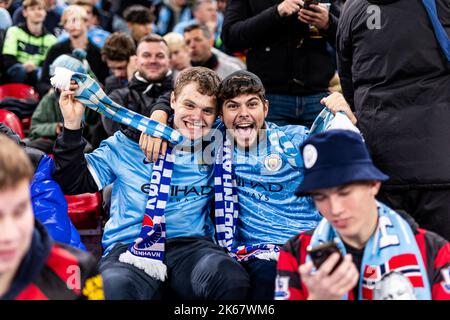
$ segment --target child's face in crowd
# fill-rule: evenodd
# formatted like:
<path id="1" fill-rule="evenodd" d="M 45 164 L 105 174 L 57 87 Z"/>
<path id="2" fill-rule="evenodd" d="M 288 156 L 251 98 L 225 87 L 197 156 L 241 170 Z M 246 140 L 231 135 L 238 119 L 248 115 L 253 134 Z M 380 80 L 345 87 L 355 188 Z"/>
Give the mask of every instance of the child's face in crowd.
<path id="1" fill-rule="evenodd" d="M 172 68 L 179 71 L 183 70 L 188 67 L 190 66 L 190 58 L 189 53 L 186 47 L 182 45 L 180 45 L 172 50 L 170 56 L 170 63 Z"/>
<path id="2" fill-rule="evenodd" d="M 357 240 L 368 238 L 373 230 L 369 230 L 377 221 L 375 197 L 379 190 L 380 186 L 380 182 L 368 182 L 366 183 L 354 183 L 332 188 L 321 189 L 310 192 L 313 198 L 317 209 L 332 225 L 340 235 L 344 241 L 350 244 L 360 242 Z"/>
<path id="3" fill-rule="evenodd" d="M 169 56 L 168 47 L 162 42 L 143 42 L 138 45 L 137 51 L 137 58 L 136 60 L 137 70 L 142 77 L 148 81 L 157 81 L 161 80 L 165 77 L 169 70 Z"/>
<path id="4" fill-rule="evenodd" d="M 32 210 L 30 193 L 29 188 L 29 182 L 23 179 L 16 187 L 10 188 L 0 191 L 0 275 L 16 271 L 30 246 L 34 225 L 34 216 Z"/>
<path id="5" fill-rule="evenodd" d="M 264 126 L 264 122 L 268 112 L 268 104 L 265 100 L 264 103 L 259 96 L 255 94 L 243 94 L 231 99 L 224 101 L 222 108 L 222 120 L 228 130 L 227 131 L 232 135 L 236 142 L 241 147 L 248 147 L 254 144 L 257 139 L 259 131 Z"/>
<path id="6" fill-rule="evenodd" d="M 30 6 L 23 10 L 23 16 L 32 23 L 34 24 L 41 23 L 45 20 L 46 15 L 46 11 L 44 6 L 42 5 L 33 5 L 35 6 Z"/>
<path id="7" fill-rule="evenodd" d="M 64 24 L 64 29 L 68 32 L 70 37 L 75 39 L 80 37 L 87 32 L 87 21 L 75 15 L 73 15 L 68 17 Z"/>
<path id="8" fill-rule="evenodd" d="M 172 92 L 171 101 L 171 106 L 174 110 L 174 128 L 180 131 L 183 136 L 191 140 L 196 140 L 208 134 L 212 127 L 217 115 L 216 107 L 217 99 L 213 96 L 204 95 L 198 92 L 196 82 L 191 82 L 185 86 L 177 97 Z"/>

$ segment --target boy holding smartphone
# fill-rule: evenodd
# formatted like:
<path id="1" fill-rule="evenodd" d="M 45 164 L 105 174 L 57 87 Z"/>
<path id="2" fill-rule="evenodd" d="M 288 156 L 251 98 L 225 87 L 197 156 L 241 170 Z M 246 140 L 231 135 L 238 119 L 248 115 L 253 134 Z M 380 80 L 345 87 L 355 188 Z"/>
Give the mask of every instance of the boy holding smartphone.
<path id="1" fill-rule="evenodd" d="M 331 130 L 311 137 L 302 144 L 301 149 L 305 165 L 304 180 L 296 191 L 297 195 L 311 194 L 318 210 L 324 217 L 316 229 L 303 233 L 290 239 L 282 249 L 278 262 L 275 299 L 296 300 L 322 300 L 345 299 L 371 300 L 375 298 L 382 299 L 450 299 L 450 244 L 440 236 L 422 229 L 406 221 L 397 213 L 375 199 L 382 182 L 388 178 L 374 166 L 364 143 L 360 136 L 356 133 L 345 130 Z M 339 254 L 334 252 L 316 271 L 306 249 L 335 240 L 344 258 L 333 272 L 334 267 L 338 264 Z M 391 281 L 394 275 L 399 278 L 407 281 Z"/>

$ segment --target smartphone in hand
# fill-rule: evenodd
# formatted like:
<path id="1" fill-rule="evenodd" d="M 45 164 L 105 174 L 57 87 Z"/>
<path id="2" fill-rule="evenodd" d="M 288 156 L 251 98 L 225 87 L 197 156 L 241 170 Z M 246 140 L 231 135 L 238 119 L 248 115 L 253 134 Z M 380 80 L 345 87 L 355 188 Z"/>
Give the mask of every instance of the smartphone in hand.
<path id="1" fill-rule="evenodd" d="M 340 251 L 335 242 L 326 242 L 328 243 L 323 243 L 313 247 L 308 245 L 307 251 L 316 269 L 319 269 L 320 267 L 334 252 L 339 253 L 340 258 L 330 273 L 333 273 L 335 269 L 339 266 L 343 259 L 343 257 Z"/>
<path id="2" fill-rule="evenodd" d="M 319 0 L 304 0 L 303 9 L 314 11 L 310 7 L 311 4 L 313 4 L 317 5 L 319 2 Z"/>

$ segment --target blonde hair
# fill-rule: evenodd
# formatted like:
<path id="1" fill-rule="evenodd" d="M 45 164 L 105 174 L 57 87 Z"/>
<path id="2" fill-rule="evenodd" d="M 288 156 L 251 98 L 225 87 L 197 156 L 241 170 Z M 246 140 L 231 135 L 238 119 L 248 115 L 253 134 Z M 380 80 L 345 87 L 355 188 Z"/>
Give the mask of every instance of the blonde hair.
<path id="1" fill-rule="evenodd" d="M 186 44 L 185 43 L 184 37 L 180 34 L 174 32 L 170 32 L 163 37 L 166 42 L 171 53 L 181 47 L 185 47 Z"/>
<path id="2" fill-rule="evenodd" d="M 88 16 L 85 8 L 79 5 L 69 5 L 69 6 L 65 8 L 61 17 L 61 25 L 64 25 L 70 17 L 72 17 L 88 21 Z"/>

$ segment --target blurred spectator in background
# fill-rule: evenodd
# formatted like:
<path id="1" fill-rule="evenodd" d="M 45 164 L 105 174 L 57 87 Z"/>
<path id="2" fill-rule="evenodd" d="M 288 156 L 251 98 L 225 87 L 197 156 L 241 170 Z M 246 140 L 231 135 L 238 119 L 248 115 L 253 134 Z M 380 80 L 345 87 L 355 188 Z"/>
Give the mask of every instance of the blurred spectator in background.
<path id="1" fill-rule="evenodd" d="M 176 78 L 176 74 L 181 71 L 191 66 L 191 61 L 188 49 L 184 40 L 183 36 L 179 34 L 174 32 L 170 32 L 163 37 L 167 44 L 170 52 L 170 64 L 171 68 L 174 73 L 174 79 Z"/>
<path id="2" fill-rule="evenodd" d="M 328 89 L 330 81 L 336 72 L 332 57 L 327 49 L 327 42 L 334 46 L 335 42 L 337 23 L 338 17 L 329 11 L 326 5 L 310 5 L 308 10 L 302 7 L 303 0 L 286 0 L 281 2 L 274 0 L 263 1 L 257 0 L 230 0 L 225 15 L 222 36 L 226 49 L 232 52 L 248 50 L 247 61 L 248 70 L 258 75 L 265 85 L 270 106 L 267 120 L 279 125 L 296 124 L 304 125 L 309 127 L 323 107 L 320 103 L 321 99 L 328 95 Z M 330 11 L 338 12 L 337 7 L 332 3 Z"/>
<path id="3" fill-rule="evenodd" d="M 99 24 L 101 19 L 100 14 L 97 8 L 93 5 L 91 0 L 75 0 L 72 4 L 82 6 L 86 11 L 88 19 L 87 22 L 88 26 L 88 30 L 87 35 L 88 35 L 88 39 L 98 47 L 102 48 L 104 44 L 106 39 L 110 34 L 109 32 L 104 30 Z M 58 38 L 59 42 L 67 40 L 69 36 L 67 32 L 63 32 Z"/>
<path id="4" fill-rule="evenodd" d="M 123 88 L 127 88 L 128 85 L 136 70 L 136 47 L 132 38 L 127 34 L 123 32 L 115 32 L 107 38 L 105 45 L 101 50 L 103 59 L 106 63 L 112 74 L 106 79 L 105 88 L 105 93 L 108 95 L 117 89 Z M 120 128 L 120 124 L 101 115 L 103 126 L 109 137 Z"/>
<path id="5" fill-rule="evenodd" d="M 155 8 L 157 19 L 156 23 L 155 32 L 161 35 L 164 35 L 172 31 L 175 25 L 179 23 L 188 21 L 192 19 L 192 15 L 190 7 L 187 4 L 187 0 L 168 0 L 168 2 L 162 1 Z"/>
<path id="6" fill-rule="evenodd" d="M 123 14 L 124 18 L 127 23 L 128 29 L 136 45 L 138 44 L 143 37 L 152 33 L 152 24 L 155 20 L 155 17 L 150 9 L 141 5 L 134 5 L 129 7 L 125 10 Z"/>
<path id="7" fill-rule="evenodd" d="M 425 1 L 391 0 L 370 0 L 366 1 L 349 1 L 344 7 L 339 26 L 337 41 L 339 73 L 344 96 L 356 113 L 360 128 L 376 165 L 390 177 L 379 192 L 379 199 L 395 210 L 403 210 L 410 214 L 422 227 L 438 233 L 450 241 L 450 149 L 448 145 L 450 134 L 447 120 L 450 116 L 450 53 L 448 49 L 450 33 L 450 8 L 448 0 Z M 381 18 L 379 24 L 367 14 L 373 5 L 378 5 L 381 11 Z M 432 16 L 423 3 L 435 3 L 436 7 Z M 442 39 L 433 27 L 440 27 Z M 441 49 L 447 46 L 447 51 Z"/>
<path id="8" fill-rule="evenodd" d="M 218 13 L 219 11 L 222 15 L 225 14 L 226 9 L 228 1 L 229 0 L 217 0 L 217 7 Z"/>
<path id="9" fill-rule="evenodd" d="M 136 48 L 134 41 L 129 35 L 123 32 L 115 32 L 109 36 L 101 50 L 102 58 L 106 63 L 111 73 L 111 74 L 105 81 L 105 93 L 108 94 L 116 89 L 126 87 L 128 83 L 135 71 L 135 63 L 134 59 Z"/>
<path id="10" fill-rule="evenodd" d="M 100 49 L 87 38 L 87 30 L 88 26 L 87 21 L 88 17 L 86 11 L 83 7 L 75 5 L 69 5 L 64 11 L 61 20 L 65 30 L 69 33 L 69 38 L 68 40 L 54 44 L 49 50 L 43 66 L 41 79 L 38 85 L 38 91 L 41 96 L 45 95 L 51 87 L 50 82 L 49 67 L 57 57 L 63 54 L 71 54 L 74 48 L 78 48 L 84 50 L 87 54 L 86 59 L 90 66 L 93 74 L 101 84 L 104 84 L 106 78 L 109 74 L 109 70 L 106 64 L 102 61 L 101 56 Z"/>
<path id="11" fill-rule="evenodd" d="M 242 69 L 239 65 L 232 62 L 228 59 L 222 58 L 215 54 L 211 51 L 214 41 L 213 36 L 209 28 L 205 25 L 191 24 L 184 29 L 184 37 L 191 59 L 191 64 L 194 66 L 201 66 L 206 67 L 217 72 L 222 79 L 229 75 L 235 71 Z"/>
<path id="12" fill-rule="evenodd" d="M 12 1 L 10 0 L 0 0 L 0 30 L 5 30 L 11 26 L 12 24 L 12 19 L 11 15 L 8 10 L 10 6 Z"/>
<path id="13" fill-rule="evenodd" d="M 48 31 L 57 36 L 63 31 L 59 24 L 61 17 L 55 8 L 55 0 L 45 0 L 45 5 L 47 12 L 44 22 L 44 26 Z M 18 25 L 21 23 L 25 22 L 25 18 L 23 15 L 23 5 L 14 11 L 13 17 L 12 15 L 14 25 Z"/>
<path id="14" fill-rule="evenodd" d="M 45 0 L 25 0 L 23 3 L 23 15 L 25 16 L 26 22 L 17 26 L 13 26 L 7 30 L 3 47 L 3 61 L 6 72 L 7 81 L 15 83 L 25 83 L 35 87 L 40 76 L 41 69 L 47 53 L 50 47 L 56 42 L 56 38 L 44 28 L 43 23 L 46 16 L 45 4 Z"/>
<path id="15" fill-rule="evenodd" d="M 195 1 L 192 7 L 192 13 L 194 18 L 189 21 L 185 22 L 180 22 L 174 27 L 173 31 L 178 33 L 183 34 L 185 30 L 185 28 L 193 24 L 202 24 L 206 25 L 214 36 L 214 40 L 213 45 L 217 48 L 222 48 L 221 32 L 223 20 L 223 15 L 217 12 L 217 2 L 214 0 L 195 0 Z"/>

